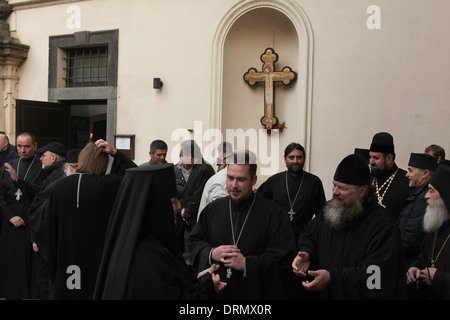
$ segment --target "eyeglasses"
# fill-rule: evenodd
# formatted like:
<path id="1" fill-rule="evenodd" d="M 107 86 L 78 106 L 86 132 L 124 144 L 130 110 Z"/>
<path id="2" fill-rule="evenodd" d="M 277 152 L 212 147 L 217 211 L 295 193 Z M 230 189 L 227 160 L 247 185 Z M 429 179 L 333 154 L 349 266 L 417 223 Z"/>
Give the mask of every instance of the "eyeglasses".
<path id="1" fill-rule="evenodd" d="M 354 189 L 355 188 L 351 186 L 345 187 L 344 187 L 337 185 L 333 182 L 332 183 L 332 191 L 335 192 L 335 191 L 342 192 L 347 192 Z"/>

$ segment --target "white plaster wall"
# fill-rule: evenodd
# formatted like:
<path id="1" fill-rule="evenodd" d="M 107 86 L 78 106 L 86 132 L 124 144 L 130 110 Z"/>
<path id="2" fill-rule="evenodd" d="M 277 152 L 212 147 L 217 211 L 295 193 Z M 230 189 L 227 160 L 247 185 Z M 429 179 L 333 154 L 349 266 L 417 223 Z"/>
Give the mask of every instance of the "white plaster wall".
<path id="1" fill-rule="evenodd" d="M 393 133 L 398 165 L 405 169 L 411 152 L 420 152 L 431 143 L 441 144 L 450 156 L 450 144 L 448 135 L 450 88 L 449 59 L 450 55 L 449 22 L 450 2 L 446 0 L 376 0 L 286 0 L 286 4 L 301 7 L 309 20 L 314 37 L 311 138 L 309 171 L 322 178 L 328 198 L 331 193 L 331 180 L 338 162 L 357 147 L 368 148 L 373 135 L 381 130 Z M 158 1 L 136 0 L 91 0 L 16 11 L 14 15 L 16 32 L 12 34 L 31 47 L 28 58 L 20 70 L 19 99 L 47 100 L 48 74 L 48 36 L 87 30 L 91 31 L 119 29 L 119 49 L 117 113 L 117 134 L 136 134 L 136 163 L 148 161 L 148 146 L 153 139 L 162 138 L 169 143 L 169 153 L 177 154 L 176 146 L 180 140 L 170 141 L 172 132 L 178 128 L 193 128 L 195 120 L 202 121 L 205 130 L 211 124 L 212 103 L 220 92 L 212 92 L 212 81 L 215 70 L 213 43 L 216 32 L 227 13 L 246 1 L 230 0 L 170 0 Z M 369 15 L 365 10 L 374 3 L 381 8 L 381 30 L 370 30 L 365 26 Z M 81 10 L 81 28 L 76 30 L 67 29 L 68 5 L 77 5 Z M 160 77 L 165 84 L 160 92 L 152 88 L 152 77 Z M 260 67 L 257 58 L 253 58 L 244 65 Z M 288 133 L 299 129 L 288 125 Z M 222 100 L 237 99 L 227 94 Z M 289 123 L 288 116 L 282 114 L 281 119 Z M 254 125 L 260 127 L 259 116 L 254 121 Z M 257 114 L 263 108 L 258 105 Z"/>
<path id="2" fill-rule="evenodd" d="M 450 38 L 446 35 L 450 25 L 447 13 L 450 8 L 450 2 L 438 0 L 424 2 L 419 0 L 405 1 L 368 1 L 352 0 L 334 1 L 330 0 L 314 1 L 299 1 L 311 21 L 315 39 L 312 131 L 311 170 L 322 178 L 328 197 L 331 193 L 331 181 L 337 164 L 356 147 L 369 148 L 372 137 L 376 132 L 387 131 L 393 135 L 399 167 L 406 169 L 410 152 L 423 152 L 426 146 L 435 142 L 445 148 L 450 156 L 450 140 L 448 127 L 450 123 L 449 101 L 450 69 Z M 377 4 L 381 10 L 381 30 L 370 30 L 365 26 L 370 14 L 366 13 L 367 6 Z"/>

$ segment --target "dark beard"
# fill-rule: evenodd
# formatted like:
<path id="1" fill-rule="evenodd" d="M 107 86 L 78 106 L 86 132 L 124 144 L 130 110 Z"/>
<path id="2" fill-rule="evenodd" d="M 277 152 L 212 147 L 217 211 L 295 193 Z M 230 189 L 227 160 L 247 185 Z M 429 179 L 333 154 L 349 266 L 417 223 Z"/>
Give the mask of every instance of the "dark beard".
<path id="1" fill-rule="evenodd" d="M 296 167 L 290 164 L 291 165 L 286 165 L 288 171 L 294 176 L 295 176 L 300 173 L 302 173 L 304 165 L 300 165 Z"/>
<path id="2" fill-rule="evenodd" d="M 384 169 L 376 168 L 377 169 L 371 168 L 371 173 L 373 177 L 378 178 L 384 176 L 387 172 L 389 170 Z"/>
<path id="3" fill-rule="evenodd" d="M 339 203 L 333 199 L 326 203 L 324 210 L 324 217 L 326 222 L 331 228 L 339 231 L 347 227 L 354 220 L 358 217 L 363 210 L 362 204 L 358 201 L 355 201 L 353 204 L 347 205 L 343 203 Z"/>

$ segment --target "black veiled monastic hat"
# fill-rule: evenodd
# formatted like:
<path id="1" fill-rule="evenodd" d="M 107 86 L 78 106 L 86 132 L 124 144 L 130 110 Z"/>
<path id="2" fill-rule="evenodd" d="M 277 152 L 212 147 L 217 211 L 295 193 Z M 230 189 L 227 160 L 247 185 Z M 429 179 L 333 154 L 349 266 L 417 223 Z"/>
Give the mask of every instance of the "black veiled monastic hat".
<path id="1" fill-rule="evenodd" d="M 107 299 L 120 300 L 126 298 L 127 283 L 135 248 L 143 234 L 149 234 L 158 241 L 170 252 L 184 261 L 177 245 L 174 230 L 174 218 L 171 200 L 177 193 L 173 164 L 163 164 L 127 169 L 116 198 L 111 216 L 105 241 L 105 245 L 97 279 L 94 295 L 94 299 Z"/>
<path id="2" fill-rule="evenodd" d="M 446 166 L 440 165 L 433 174 L 429 184 L 430 184 L 439 192 L 441 197 L 443 200 L 448 211 L 450 212 L 450 167 Z"/>
<path id="3" fill-rule="evenodd" d="M 368 185 L 370 182 L 370 171 L 366 161 L 364 158 L 356 154 L 351 154 L 344 158 L 340 163 L 337 168 L 334 176 L 334 180 L 343 183 L 353 185 L 359 185 L 357 186 Z"/>

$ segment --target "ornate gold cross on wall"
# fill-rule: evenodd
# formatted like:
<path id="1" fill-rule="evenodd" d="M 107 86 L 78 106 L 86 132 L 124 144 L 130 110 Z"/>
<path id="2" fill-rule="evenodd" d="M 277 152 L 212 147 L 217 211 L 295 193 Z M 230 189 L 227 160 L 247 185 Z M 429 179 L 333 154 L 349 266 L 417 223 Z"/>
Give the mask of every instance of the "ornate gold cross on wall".
<path id="1" fill-rule="evenodd" d="M 277 124 L 278 120 L 275 116 L 274 111 L 274 82 L 278 82 L 280 81 L 287 86 L 296 78 L 296 74 L 292 71 L 290 67 L 285 67 L 280 71 L 275 71 L 274 63 L 278 60 L 278 54 L 271 48 L 267 48 L 260 58 L 263 63 L 262 70 L 260 73 L 254 68 L 250 68 L 244 75 L 244 79 L 248 84 L 252 86 L 259 82 L 264 82 L 264 115 L 261 119 L 261 124 L 268 130 L 272 129 Z"/>

